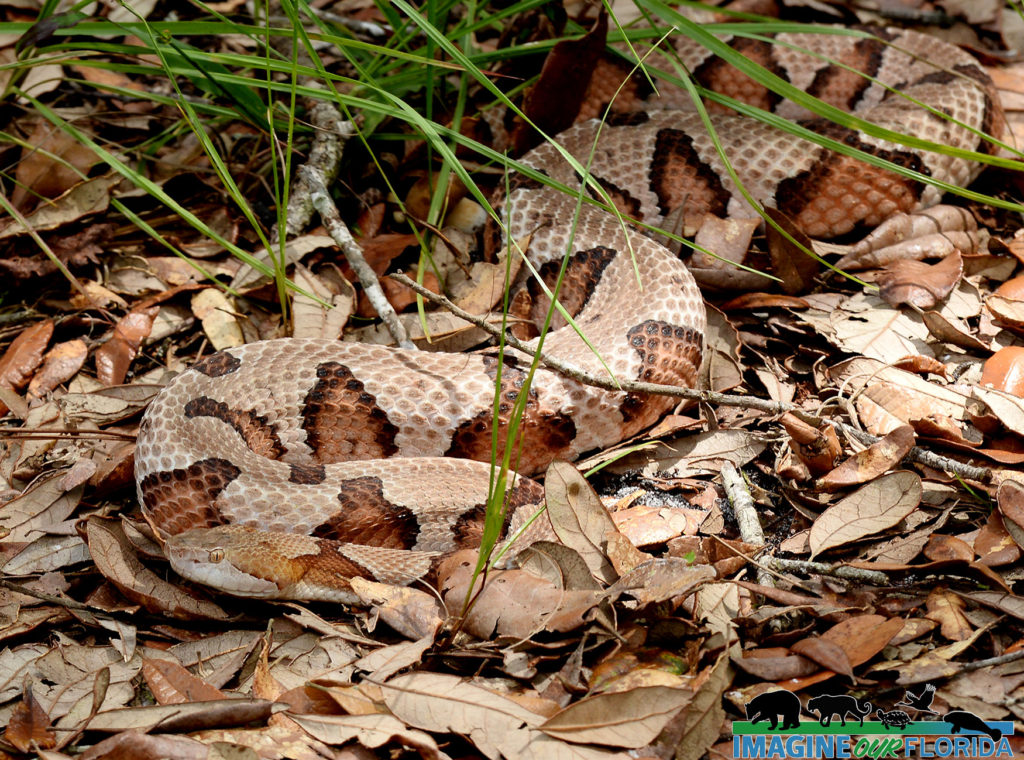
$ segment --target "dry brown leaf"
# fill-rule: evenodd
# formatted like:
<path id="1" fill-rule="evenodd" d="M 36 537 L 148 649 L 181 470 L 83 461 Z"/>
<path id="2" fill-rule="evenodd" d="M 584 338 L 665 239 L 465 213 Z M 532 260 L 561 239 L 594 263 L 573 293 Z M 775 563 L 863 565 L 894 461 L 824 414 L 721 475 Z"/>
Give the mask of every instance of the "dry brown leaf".
<path id="1" fill-rule="evenodd" d="M 998 513 L 1002 515 L 1004 528 L 1019 547 L 1024 547 L 1024 484 L 1016 480 L 1008 479 L 1001 483 L 997 489 L 997 503 Z"/>
<path id="2" fill-rule="evenodd" d="M 176 760 L 210 760 L 210 747 L 206 744 L 191 738 L 168 735 L 152 735 L 130 730 L 105 739 L 90 747 L 81 755 L 81 760 L 165 760 L 170 757 Z"/>
<path id="3" fill-rule="evenodd" d="M 822 669 L 820 665 L 800 655 L 764 656 L 756 650 L 745 653 L 744 657 L 733 659 L 733 664 L 745 672 L 761 680 L 777 682 L 783 680 L 803 678 L 819 673 Z"/>
<path id="4" fill-rule="evenodd" d="M 341 746 L 353 740 L 370 749 L 379 749 L 395 743 L 397 752 L 399 747 L 413 748 L 422 758 L 446 758 L 430 735 L 408 727 L 391 715 L 379 714 L 359 715 L 292 715 L 291 719 L 312 736 L 328 745 Z"/>
<path id="5" fill-rule="evenodd" d="M 816 519 L 810 530 L 809 539 L 812 557 L 824 551 L 883 531 L 896 525 L 916 509 L 921 501 L 922 489 L 921 478 L 911 471 L 897 471 L 881 477 L 864 486 L 829 508 Z"/>
<path id="6" fill-rule="evenodd" d="M 782 280 L 782 290 L 789 295 L 807 292 L 813 285 L 815 279 L 822 267 L 820 262 L 803 251 L 812 249 L 812 242 L 787 215 L 773 207 L 765 206 L 764 210 L 772 224 L 765 224 L 765 231 L 772 263 L 772 272 Z M 782 230 L 776 229 L 776 224 Z"/>
<path id="7" fill-rule="evenodd" d="M 159 311 L 159 307 L 153 306 L 148 308 L 130 311 L 115 325 L 112 336 L 94 352 L 97 371 L 97 379 L 103 384 L 108 386 L 121 384 L 144 339 L 149 336 L 154 321 Z"/>
<path id="8" fill-rule="evenodd" d="M 25 386 L 40 363 L 44 352 L 54 330 L 53 320 L 46 319 L 23 330 L 12 342 L 0 359 L 0 387 L 19 390 Z M 0 414 L 6 413 L 7 409 L 6 405 L 0 403 Z"/>
<path id="9" fill-rule="evenodd" d="M 646 605 L 684 596 L 692 592 L 700 585 L 715 579 L 716 573 L 712 567 L 705 565 L 694 565 L 683 559 L 671 557 L 653 559 L 642 564 L 621 578 L 608 589 L 609 596 L 613 598 L 622 593 L 627 593 Z"/>
<path id="10" fill-rule="evenodd" d="M 11 713 L 3 737 L 21 752 L 30 752 L 40 749 L 50 749 L 56 746 L 56 734 L 50 727 L 50 718 L 32 693 L 31 682 L 27 680 L 22 699 Z"/>
<path id="11" fill-rule="evenodd" d="M 37 372 L 28 385 L 27 395 L 29 399 L 39 399 L 63 383 L 74 377 L 84 364 L 89 350 L 82 339 L 75 339 L 56 344 L 45 356 L 42 368 Z"/>
<path id="12" fill-rule="evenodd" d="M 898 618 L 888 619 L 880 615 L 861 615 L 847 618 L 823 633 L 822 638 L 839 646 L 844 650 L 851 666 L 856 667 L 868 661 L 881 651 L 903 630 L 904 621 Z M 798 691 L 834 677 L 835 673 L 830 670 L 824 670 L 786 685 L 790 690 Z"/>
<path id="13" fill-rule="evenodd" d="M 985 302 L 985 307 L 991 314 L 997 324 L 1017 332 L 1024 328 L 1024 301 L 991 294 Z"/>
<path id="14" fill-rule="evenodd" d="M 142 674 L 153 696 L 159 705 L 177 704 L 206 701 L 212 701 L 227 698 L 223 692 L 193 675 L 178 663 L 167 659 L 144 658 L 142 662 Z"/>
<path id="15" fill-rule="evenodd" d="M 586 480 L 572 464 L 557 460 L 549 466 L 545 478 L 545 497 L 548 515 L 555 533 L 563 544 L 577 551 L 595 576 L 605 583 L 612 583 L 616 578 L 616 574 L 606 555 L 606 534 L 617 531 L 615 524 L 600 499 Z"/>
<path id="16" fill-rule="evenodd" d="M 1016 562 L 1021 556 L 1021 549 L 1011 536 L 1004 524 L 1004 520 L 1000 509 L 992 510 L 986 523 L 979 532 L 974 543 L 974 550 L 979 558 L 976 562 L 991 567 L 998 567 Z M 1021 494 L 1024 498 L 1024 487 Z"/>
<path id="17" fill-rule="evenodd" d="M 548 581 L 521 570 L 491 571 L 464 621 L 464 628 L 479 638 L 488 639 L 495 634 L 526 638 L 543 630 L 568 631 L 582 625 L 584 615 L 604 597 L 601 591 L 565 590 Z M 476 562 L 477 551 L 465 550 L 443 560 L 438 567 L 438 575 L 447 609 L 456 611 L 462 608 Z M 481 581 L 478 577 L 474 592 Z"/>
<path id="18" fill-rule="evenodd" d="M 729 263 L 741 263 L 745 260 L 753 236 L 760 224 L 760 218 L 723 218 L 709 213 L 702 220 L 695 236 L 695 249 L 690 262 L 691 266 L 698 269 L 717 270 L 727 276 L 731 273 L 741 277 L 743 272 Z M 703 254 L 704 250 L 712 252 L 714 256 Z M 762 277 L 762 286 L 766 283 Z"/>
<path id="19" fill-rule="evenodd" d="M 605 468 L 610 471 L 620 473 L 641 468 L 644 475 L 649 477 L 658 475 L 681 478 L 718 473 L 723 463 L 727 461 L 740 468 L 759 455 L 765 449 L 765 444 L 759 436 L 744 430 L 722 430 L 684 437 L 668 444 L 663 444 L 654 449 L 635 452 L 619 459 Z"/>
<path id="20" fill-rule="evenodd" d="M 358 670 L 368 673 L 374 681 L 382 681 L 403 670 L 411 669 L 422 661 L 425 654 L 434 643 L 434 635 L 430 634 L 416 641 L 406 641 L 378 648 L 358 660 L 354 665 Z"/>
<path id="21" fill-rule="evenodd" d="M 970 252 L 977 250 L 979 242 L 977 224 L 970 212 L 958 207 L 939 205 L 910 214 L 897 214 L 889 218 L 857 244 L 845 248 L 845 255 L 836 262 L 836 268 L 846 271 L 853 271 L 884 266 L 895 261 L 945 257 L 957 251 Z"/>
<path id="22" fill-rule="evenodd" d="M 856 399 L 856 407 L 868 431 L 876 435 L 884 435 L 902 424 L 910 424 L 915 419 L 921 419 L 933 414 L 941 414 L 957 420 L 965 419 L 968 396 L 954 390 L 929 381 L 914 374 L 890 367 L 874 359 L 858 358 L 843 362 L 828 371 L 834 383 L 845 386 Z"/>
<path id="23" fill-rule="evenodd" d="M 1017 596 L 1012 594 L 999 591 L 978 591 L 974 592 L 959 593 L 963 597 L 996 609 L 1024 621 L 1024 597 Z"/>
<path id="24" fill-rule="evenodd" d="M 1024 396 L 1004 392 L 992 389 L 984 389 L 976 386 L 973 390 L 974 396 L 985 403 L 991 411 L 1007 429 L 1018 435 L 1024 435 Z"/>
<path id="25" fill-rule="evenodd" d="M 579 743 L 638 749 L 651 743 L 671 719 L 692 700 L 693 693 L 690 689 L 661 686 L 650 686 L 588 696 L 570 705 L 540 725 L 540 730 L 557 738 Z"/>
<path id="26" fill-rule="evenodd" d="M 204 332 L 216 351 L 243 345 L 245 341 L 233 304 L 223 292 L 216 288 L 207 288 L 194 293 L 191 302 L 192 311 L 202 322 Z"/>
<path id="27" fill-rule="evenodd" d="M 247 724 L 254 721 L 264 722 L 274 713 L 274 703 L 266 700 L 251 699 L 246 697 L 233 697 L 213 701 L 163 705 L 139 706 L 99 712 L 88 725 L 90 730 L 111 733 L 136 730 L 151 730 L 159 726 L 161 731 L 177 731 L 184 732 Z"/>
<path id="28" fill-rule="evenodd" d="M 999 350 L 984 363 L 982 374 L 979 385 L 983 387 L 992 388 L 1024 397 L 1024 346 L 1009 346 Z"/>
<path id="29" fill-rule="evenodd" d="M 98 570 L 130 599 L 141 604 L 151 611 L 159 612 L 183 619 L 207 619 L 224 620 L 228 616 L 221 608 L 211 602 L 193 597 L 162 579 L 140 563 L 119 524 L 97 518 L 91 518 L 87 521 L 86 530 L 89 547 Z"/>
<path id="30" fill-rule="evenodd" d="M 299 292 L 292 293 L 293 313 L 292 337 L 301 338 L 322 338 L 335 339 L 341 336 L 343 330 L 353 310 L 356 296 L 355 291 L 351 284 L 340 278 L 335 283 L 331 278 L 315 276 L 310 270 L 300 264 L 296 264 L 292 278 L 298 287 L 330 305 L 328 309 L 318 301 Z"/>
<path id="31" fill-rule="evenodd" d="M 831 470 L 842 449 L 833 426 L 822 421 L 819 428 L 790 413 L 785 413 L 780 420 L 791 438 L 791 445 L 795 454 L 807 467 L 810 474 L 817 476 Z"/>
<path id="32" fill-rule="evenodd" d="M 82 177 L 88 175 L 90 168 L 100 160 L 96 152 L 84 142 L 46 120 L 39 120 L 32 134 L 28 136 L 24 155 L 17 163 L 15 176 L 17 181 L 11 192 L 11 203 L 23 212 L 35 207 L 44 199 L 56 198 L 80 182 Z"/>
<path id="33" fill-rule="evenodd" d="M 929 595 L 926 603 L 927 609 L 926 618 L 940 624 L 942 635 L 952 641 L 963 641 L 970 638 L 974 629 L 964 614 L 965 605 L 962 598 L 947 589 L 933 589 Z"/>
<path id="34" fill-rule="evenodd" d="M 539 78 L 524 99 L 523 109 L 528 122 L 517 122 L 512 135 L 512 143 L 516 152 L 527 150 L 540 142 L 542 134 L 556 134 L 571 126 L 577 117 L 586 118 L 579 111 L 586 101 L 588 90 L 582 83 L 589 83 L 597 66 L 604 54 L 607 31 L 607 19 L 603 13 L 593 28 L 580 38 L 563 40 L 557 43 L 545 59 Z M 636 212 L 617 198 L 613 189 L 609 188 L 612 199 L 625 215 Z"/>
<path id="35" fill-rule="evenodd" d="M 902 260 L 893 262 L 878 276 L 879 294 L 886 302 L 895 307 L 904 304 L 910 304 L 924 310 L 932 309 L 949 295 L 959 282 L 963 272 L 963 258 L 957 250 L 934 265 L 928 265 L 920 261 Z"/>
<path id="36" fill-rule="evenodd" d="M 704 756 L 715 757 L 708 749 L 717 741 L 725 726 L 726 714 L 723 705 L 724 694 L 733 684 L 734 673 L 728 653 L 722 651 L 715 664 L 699 674 L 692 687 L 695 692 L 692 702 L 671 721 L 657 741 L 657 745 L 674 751 L 674 760 L 698 760 Z"/>
<path id="37" fill-rule="evenodd" d="M 816 663 L 822 667 L 849 678 L 853 681 L 854 677 L 852 666 L 844 649 L 836 643 L 828 639 L 815 636 L 797 641 L 790 647 L 791 651 Z"/>
<path id="38" fill-rule="evenodd" d="M 109 204 L 111 190 L 122 182 L 122 177 L 114 172 L 80 182 L 52 202 L 39 205 L 36 209 L 25 217 L 25 226 L 17 219 L 11 218 L 5 222 L 0 221 L 0 240 L 24 234 L 30 229 L 37 233 L 59 227 L 70 222 L 76 221 L 87 215 L 105 211 Z"/>
<path id="39" fill-rule="evenodd" d="M 22 493 L 0 508 L 0 531 L 3 535 L 5 550 L 13 556 L 11 569 L 5 566 L 5 572 L 14 572 L 13 568 L 21 564 L 24 569 L 31 571 L 32 567 L 26 568 L 18 548 L 41 542 L 56 551 L 78 555 L 82 552 L 70 538 L 59 534 L 72 532 L 61 525 L 71 514 L 78 505 L 83 493 L 82 486 L 66 493 L 61 484 L 62 478 L 59 473 L 38 480 Z"/>
<path id="40" fill-rule="evenodd" d="M 673 507 L 661 507 L 650 505 L 637 505 L 613 512 L 611 516 L 619 531 L 636 547 L 656 546 L 682 535 L 696 535 L 701 524 L 708 514 L 702 510 Z"/>
<path id="41" fill-rule="evenodd" d="M 441 604 L 435 595 L 412 587 L 403 587 L 375 582 L 360 578 L 352 578 L 352 590 L 359 595 L 364 604 L 374 606 L 383 621 L 400 633 L 412 639 L 420 639 L 433 636 L 443 623 Z"/>
<path id="42" fill-rule="evenodd" d="M 819 488 L 826 491 L 832 491 L 867 482 L 899 465 L 915 444 L 914 429 L 908 425 L 901 425 L 882 438 L 843 462 L 829 473 L 820 478 L 817 482 Z"/>
<path id="43" fill-rule="evenodd" d="M 417 295 L 415 291 L 403 284 L 385 276 L 379 280 L 382 289 L 387 300 L 396 312 L 402 312 L 417 302 Z M 378 316 L 376 311 L 370 303 L 364 292 L 360 292 L 358 303 L 357 314 L 362 317 L 371 318 Z M 427 289 L 437 294 L 441 294 L 441 288 L 437 277 L 432 271 L 424 272 L 421 284 Z M 411 280 L 418 280 L 416 271 L 404 272 Z"/>
<path id="44" fill-rule="evenodd" d="M 923 551 L 924 555 L 931 561 L 956 561 L 969 562 L 974 559 L 974 551 L 966 542 L 956 537 L 939 534 L 932 534 Z"/>

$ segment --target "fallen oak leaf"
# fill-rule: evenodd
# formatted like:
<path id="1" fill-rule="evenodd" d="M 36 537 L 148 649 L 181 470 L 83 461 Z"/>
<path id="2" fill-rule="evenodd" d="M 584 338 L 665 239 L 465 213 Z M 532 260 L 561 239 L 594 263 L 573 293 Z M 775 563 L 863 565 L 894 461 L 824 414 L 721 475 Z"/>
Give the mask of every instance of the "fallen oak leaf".
<path id="1" fill-rule="evenodd" d="M 827 550 L 883 531 L 896 525 L 918 507 L 922 493 L 921 478 L 913 472 L 901 470 L 880 477 L 841 500 L 821 514 L 810 528 L 809 543 L 812 558 Z"/>
<path id="2" fill-rule="evenodd" d="M 920 261 L 901 260 L 890 263 L 877 279 L 880 297 L 894 307 L 905 303 L 921 309 L 931 309 L 950 294 L 959 281 L 963 273 L 963 260 L 958 250 L 932 266 Z"/>
<path id="3" fill-rule="evenodd" d="M 913 428 L 908 425 L 900 425 L 882 438 L 843 462 L 830 472 L 819 479 L 816 484 L 822 490 L 831 491 L 868 482 L 898 465 L 914 446 L 915 436 Z"/>

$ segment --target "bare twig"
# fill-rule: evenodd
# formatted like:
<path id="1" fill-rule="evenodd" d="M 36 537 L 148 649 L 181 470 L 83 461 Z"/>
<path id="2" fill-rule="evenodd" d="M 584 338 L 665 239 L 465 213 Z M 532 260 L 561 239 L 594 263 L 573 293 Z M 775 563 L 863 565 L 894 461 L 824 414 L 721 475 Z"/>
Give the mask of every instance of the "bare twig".
<path id="1" fill-rule="evenodd" d="M 732 406 L 757 410 L 773 416 L 790 412 L 811 424 L 820 425 L 821 420 L 793 404 L 746 396 L 665 385 L 613 379 L 609 377 L 598 377 L 541 352 L 540 359 L 547 366 L 583 384 L 614 391 L 648 393 L 698 401 L 719 406 Z M 907 459 L 978 482 L 990 482 L 994 475 L 991 469 L 973 466 L 915 447 L 908 454 Z M 424 288 L 404 275 L 392 274 L 391 278 L 415 291 L 429 301 L 438 305 L 495 337 L 502 337 L 501 330 L 480 317 L 469 313 L 453 304 L 449 299 Z M 838 421 L 829 419 L 829 423 L 868 445 L 881 439 Z M 504 338 L 507 344 L 531 356 L 536 353 L 532 348 L 507 334 Z"/>
<path id="2" fill-rule="evenodd" d="M 890 580 L 886 574 L 881 572 L 846 566 L 839 564 L 833 564 L 803 560 L 795 560 L 764 556 L 759 561 L 766 567 L 781 572 L 796 572 L 806 574 L 826 575 L 842 579 L 867 583 L 878 586 L 890 585 Z"/>
<path id="3" fill-rule="evenodd" d="M 764 535 L 753 499 L 742 476 L 736 467 L 731 462 L 725 461 L 722 467 L 721 473 L 724 490 L 733 508 L 739 528 L 740 537 L 745 543 L 760 547 L 764 546 L 765 542 Z M 757 582 L 765 586 L 773 586 L 774 582 L 769 572 L 759 568 L 757 574 Z"/>
<path id="4" fill-rule="evenodd" d="M 329 102 L 318 101 L 310 110 L 310 121 L 315 130 L 308 161 L 306 166 L 318 170 L 322 185 L 329 186 L 333 184 L 339 171 L 345 143 L 355 132 L 351 123 L 343 119 L 335 106 Z M 285 226 L 283 236 L 286 240 L 302 232 L 308 224 L 314 211 L 311 186 L 299 175 L 290 188 Z M 280 228 L 274 228 L 272 241 L 277 242 L 281 237 Z"/>
<path id="5" fill-rule="evenodd" d="M 332 200 L 321 175 L 318 170 L 309 166 L 303 166 L 298 171 L 310 187 L 312 201 L 330 235 L 341 249 L 358 277 L 370 302 L 399 346 L 408 349 L 416 350 L 416 346 L 409 339 L 406 331 L 384 294 L 376 274 L 366 261 L 362 250 L 341 218 L 337 208 Z"/>

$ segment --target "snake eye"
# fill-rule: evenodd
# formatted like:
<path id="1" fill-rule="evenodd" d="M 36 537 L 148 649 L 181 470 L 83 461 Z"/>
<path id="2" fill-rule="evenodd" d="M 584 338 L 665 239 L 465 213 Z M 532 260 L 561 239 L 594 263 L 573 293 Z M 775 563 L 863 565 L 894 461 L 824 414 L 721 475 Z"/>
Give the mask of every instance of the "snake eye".
<path id="1" fill-rule="evenodd" d="M 219 563 L 224 560 L 225 556 L 225 551 L 221 548 L 216 548 L 209 551 L 209 561 L 213 563 Z"/>

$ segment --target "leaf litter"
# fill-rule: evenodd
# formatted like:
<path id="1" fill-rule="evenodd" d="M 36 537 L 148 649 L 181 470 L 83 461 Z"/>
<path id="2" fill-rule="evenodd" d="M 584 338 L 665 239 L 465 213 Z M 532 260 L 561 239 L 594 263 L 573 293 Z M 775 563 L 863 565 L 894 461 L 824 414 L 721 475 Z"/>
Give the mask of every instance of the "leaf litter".
<path id="1" fill-rule="evenodd" d="M 877 293 L 822 274 L 776 236 L 761 241 L 751 220 L 707 220 L 696 240 L 748 266 L 769 267 L 781 285 L 698 254 L 693 267 L 711 294 L 705 386 L 786 404 L 784 416 L 738 401 L 682 405 L 629 451 L 596 452 L 588 462 L 600 471 L 586 479 L 577 465 L 556 462 L 546 474 L 546 499 L 561 544 L 537 544 L 515 569 L 492 569 L 475 580 L 476 552 L 455 554 L 438 568 L 438 590 L 355 581 L 362 604 L 350 608 L 247 602 L 188 585 L 172 574 L 134 504 L 132 443 L 140 412 L 170 375 L 214 349 L 286 334 L 271 281 L 225 253 L 225 244 L 243 246 L 265 265 L 274 261 L 212 178 L 208 158 L 180 136 L 151 154 L 153 177 L 223 239 L 210 240 L 136 196 L 83 145 L 28 111 L 14 119 L 25 149 L 16 162 L 11 201 L 56 257 L 44 257 L 15 219 L 0 226 L 4 270 L 14 281 L 0 327 L 0 403 L 7 414 L 0 460 L 0 640 L 0 752 L 57 757 L 363 757 L 372 752 L 424 757 L 727 757 L 732 722 L 757 694 L 782 685 L 803 698 L 860 687 L 893 704 L 903 687 L 934 682 L 936 710 L 967 710 L 989 720 L 1020 720 L 1024 596 L 1017 595 L 1024 541 L 1024 418 L 1021 289 L 1010 279 L 1021 267 L 1024 232 L 980 209 L 935 210 L 894 220 L 860 244 L 819 249 L 877 286 Z M 498 323 L 506 282 L 519 265 L 475 256 L 485 213 L 459 185 L 436 197 L 437 175 L 413 140 L 403 156 L 383 142 L 401 194 L 385 191 L 366 155 L 353 160 L 343 181 L 361 209 L 349 214 L 388 299 L 420 348 L 463 351 L 488 339 L 484 331 L 442 310 L 418 313 L 418 299 L 383 275 L 401 271 Z M 388 343 L 390 335 L 365 319 L 375 312 L 323 231 L 312 228 L 283 247 L 293 284 L 291 334 Z M 87 101 L 75 124 L 92 135 L 116 117 L 127 146 L 143 144 L 150 124 L 179 117 L 159 101 Z M 557 69 L 608 65 L 591 39 L 578 47 L 557 49 L 527 105 L 534 116 L 569 102 Z M 743 540 L 720 473 L 739 467 L 766 541 Z M 265 187 L 248 154 L 227 155 L 235 180 L 269 205 Z M 226 294 L 166 250 L 179 246 L 235 289 Z M 115 76 L 118 86 L 141 92 L 152 83 L 139 73 Z M 157 229 L 161 242 L 143 238 L 121 208 Z M 251 127 L 230 123 L 225 132 L 239 147 L 252 139 Z M 429 262 L 419 254 L 421 238 L 436 231 Z M 546 27 L 527 17 L 518 22 L 539 40 Z M 386 20 L 365 2 L 362 20 Z M 50 87 L 61 87 L 65 73 L 52 68 Z M 76 66 L 87 80 L 105 70 Z M 936 214 L 948 232 L 932 236 Z M 69 267 L 75 287 L 57 272 Z"/>

